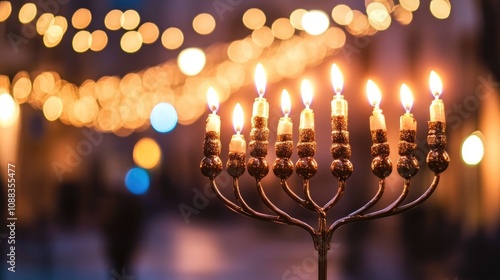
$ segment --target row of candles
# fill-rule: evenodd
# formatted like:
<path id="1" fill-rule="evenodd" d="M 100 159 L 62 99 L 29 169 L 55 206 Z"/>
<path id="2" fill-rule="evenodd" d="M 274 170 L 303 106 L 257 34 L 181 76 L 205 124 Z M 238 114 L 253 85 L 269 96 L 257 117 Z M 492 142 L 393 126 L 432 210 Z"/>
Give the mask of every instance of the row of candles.
<path id="1" fill-rule="evenodd" d="M 331 68 L 331 78 L 333 87 L 335 94 L 331 103 L 331 117 L 348 117 L 348 103 L 344 98 L 342 93 L 343 85 L 343 77 L 341 72 L 337 65 L 333 64 Z M 258 96 L 253 103 L 252 117 L 262 117 L 267 119 L 269 116 L 269 104 L 264 97 L 266 82 L 266 73 L 261 63 L 256 66 L 255 73 L 255 82 L 257 89 Z M 377 86 L 372 80 L 368 80 L 366 87 L 369 102 L 374 108 L 370 120 L 370 131 L 382 130 L 386 130 L 385 118 L 380 108 L 381 96 L 381 92 Z M 430 71 L 429 82 L 431 92 L 435 98 L 431 103 L 430 108 L 430 122 L 445 122 L 444 104 L 440 97 L 443 88 L 441 80 L 436 72 Z M 312 101 L 313 91 L 311 83 L 307 80 L 303 80 L 301 87 L 301 93 L 303 102 L 305 106 L 300 115 L 299 129 L 314 129 L 314 113 L 310 106 Z M 229 152 L 238 153 L 246 153 L 246 141 L 241 133 L 243 124 L 244 114 L 241 106 L 238 102 L 235 107 L 233 115 L 233 123 L 236 133 L 232 137 L 229 146 Z M 403 83 L 400 89 L 401 101 L 406 112 L 400 118 L 400 130 L 405 130 L 416 131 L 416 121 L 410 111 L 413 104 L 413 96 L 408 86 Z M 221 120 L 217 113 L 219 107 L 217 95 L 214 89 L 210 87 L 207 93 L 207 98 L 209 107 L 212 112 L 208 117 L 206 124 L 206 132 L 215 132 L 220 135 Z M 281 105 L 284 116 L 279 119 L 277 134 L 282 135 L 287 134 L 291 135 L 293 130 L 292 120 L 289 116 L 291 106 L 291 102 L 289 94 L 286 89 L 282 91 L 281 101 Z"/>

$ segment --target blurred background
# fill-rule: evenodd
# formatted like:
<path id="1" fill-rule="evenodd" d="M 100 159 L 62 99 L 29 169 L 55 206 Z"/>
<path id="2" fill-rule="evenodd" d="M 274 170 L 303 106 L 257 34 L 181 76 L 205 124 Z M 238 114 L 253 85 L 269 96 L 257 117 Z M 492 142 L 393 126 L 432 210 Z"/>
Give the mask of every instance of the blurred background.
<path id="1" fill-rule="evenodd" d="M 231 213 L 209 190 L 208 180 L 199 172 L 207 114 L 206 92 L 209 86 L 214 87 L 220 100 L 222 160 L 227 161 L 228 144 L 233 131 L 231 114 L 236 103 L 240 102 L 246 115 L 242 133 L 249 139 L 251 105 L 257 95 L 253 78 L 254 66 L 261 61 L 267 72 L 266 97 L 270 104 L 270 145 L 268 161 L 273 162 L 277 123 L 281 116 L 280 94 L 285 87 L 291 94 L 295 144 L 298 140 L 298 116 L 303 107 L 299 85 L 305 77 L 313 84 L 314 94 L 311 108 L 315 111 L 318 173 L 311 181 L 313 197 L 322 204 L 335 194 L 337 185 L 330 172 L 330 101 L 333 95 L 329 71 L 333 62 L 339 66 L 345 79 L 343 93 L 349 104 L 349 128 L 354 171 L 341 202 L 330 213 L 330 222 L 359 208 L 375 194 L 378 180 L 371 173 L 369 118 L 372 109 L 366 97 L 365 83 L 372 78 L 381 90 L 393 162 L 397 162 L 398 119 L 404 112 L 399 96 L 399 87 L 406 82 L 415 99 L 412 111 L 418 123 L 416 155 L 421 165 L 407 200 L 416 199 L 428 186 L 434 177 L 425 164 L 428 108 L 433 97 L 429 89 L 428 75 L 432 69 L 440 75 L 444 88 L 442 97 L 446 108 L 448 146 L 451 162 L 433 196 L 423 205 L 410 212 L 379 220 L 347 225 L 335 233 L 329 257 L 329 279 L 500 279 L 500 179 L 495 175 L 500 165 L 500 94 L 500 1 L 401 0 L 307 1 L 294 0 L 256 1 L 228 0 L 190 1 L 102 0 L 36 0 L 30 1 L 0 1 L 0 163 L 2 222 L 7 225 L 7 163 L 15 164 L 16 184 L 16 273 L 7 271 L 8 229 L 0 226 L 1 277 L 9 279 L 316 279 L 317 269 L 315 253 L 309 235 L 298 228 L 265 223 Z M 262 182 L 271 199 L 286 212 L 315 224 L 317 218 L 299 207 L 280 190 L 277 178 L 270 174 Z M 386 193 L 380 204 L 389 205 L 401 192 L 402 180 L 395 170 L 387 180 Z M 265 211 L 248 173 L 240 181 L 247 202 L 257 209 Z M 224 194 L 232 198 L 231 179 L 224 170 L 217 180 Z M 302 184 L 294 174 L 289 182 L 297 192 Z"/>

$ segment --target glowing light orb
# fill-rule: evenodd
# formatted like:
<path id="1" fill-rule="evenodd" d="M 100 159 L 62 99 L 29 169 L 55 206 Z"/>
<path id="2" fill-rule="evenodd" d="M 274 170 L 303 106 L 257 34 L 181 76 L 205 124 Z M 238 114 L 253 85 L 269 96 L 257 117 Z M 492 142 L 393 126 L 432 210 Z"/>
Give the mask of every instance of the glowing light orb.
<path id="1" fill-rule="evenodd" d="M 150 119 L 151 124 L 153 128 L 157 131 L 161 133 L 165 133 L 169 132 L 174 129 L 178 121 L 178 117 L 175 107 L 168 103 L 160 103 L 155 106 L 151 112 Z"/>
<path id="2" fill-rule="evenodd" d="M 149 190 L 150 180 L 149 175 L 147 171 L 141 168 L 136 167 L 131 169 L 130 169 L 127 173 L 125 177 L 125 184 L 128 190 L 132 193 L 136 195 L 141 195 L 147 192 L 148 188 Z"/>
<path id="3" fill-rule="evenodd" d="M 463 141 L 461 152 L 463 161 L 469 165 L 476 165 L 480 163 L 484 155 L 484 145 L 482 139 L 482 135 L 478 130 L 465 139 L 464 143 Z"/>
<path id="4" fill-rule="evenodd" d="M 198 48 L 187 48 L 180 52 L 178 58 L 178 65 L 180 69 L 185 75 L 190 76 L 194 76 L 201 72 L 205 65 L 206 61 L 206 57 L 204 51 Z"/>
<path id="5" fill-rule="evenodd" d="M 319 35 L 325 32 L 328 28 L 330 24 L 329 16 L 323 11 L 319 10 L 312 10 L 303 15 L 302 20 L 302 27 L 303 25 L 305 31 L 310 34 L 313 35 Z"/>
<path id="6" fill-rule="evenodd" d="M 4 127 L 8 127 L 14 123 L 14 122 L 17 118 L 19 114 L 19 110 L 18 105 L 10 94 L 6 93 L 2 93 L 1 95 L 0 93 L 0 125 Z"/>
<path id="7" fill-rule="evenodd" d="M 133 157 L 134 161 L 137 165 L 146 169 L 151 169 L 158 165 L 160 161 L 161 157 L 161 150 L 159 146 L 156 141 L 150 138 L 144 138 L 139 140 L 134 147 L 133 152 Z"/>

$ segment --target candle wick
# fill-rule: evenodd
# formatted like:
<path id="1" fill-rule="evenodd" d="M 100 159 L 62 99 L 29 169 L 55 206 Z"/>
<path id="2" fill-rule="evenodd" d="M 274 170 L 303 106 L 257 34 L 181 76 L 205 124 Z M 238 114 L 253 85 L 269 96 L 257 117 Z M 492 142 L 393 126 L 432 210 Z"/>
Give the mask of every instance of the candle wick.
<path id="1" fill-rule="evenodd" d="M 410 109 L 406 109 L 406 114 L 409 114 L 410 113 Z"/>

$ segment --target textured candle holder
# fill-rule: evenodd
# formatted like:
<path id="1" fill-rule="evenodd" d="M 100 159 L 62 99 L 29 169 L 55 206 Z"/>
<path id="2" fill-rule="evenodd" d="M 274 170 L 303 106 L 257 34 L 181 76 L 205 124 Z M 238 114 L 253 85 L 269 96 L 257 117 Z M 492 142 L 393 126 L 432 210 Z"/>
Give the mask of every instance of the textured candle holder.
<path id="1" fill-rule="evenodd" d="M 398 174 L 404 179 L 403 190 L 399 197 L 388 206 L 380 210 L 368 212 L 382 198 L 385 187 L 385 179 L 392 173 L 392 163 L 388 156 L 390 152 L 385 129 L 371 131 L 373 143 L 371 150 L 373 158 L 371 169 L 375 176 L 379 178 L 378 190 L 372 199 L 364 205 L 347 216 L 338 219 L 329 225 L 327 223 L 327 214 L 340 200 L 344 192 L 347 180 L 353 172 L 353 166 L 350 160 L 351 150 L 347 128 L 347 118 L 342 116 L 333 116 L 332 120 L 332 138 L 331 153 L 334 160 L 331 165 L 331 172 L 338 181 L 337 191 L 332 199 L 322 206 L 318 205 L 311 197 L 309 179 L 316 174 L 318 167 L 314 157 L 316 150 L 315 134 L 313 129 L 299 129 L 298 158 L 294 171 L 303 179 L 303 197 L 294 192 L 288 185 L 287 180 L 293 173 L 295 167 L 290 159 L 293 152 L 292 134 L 279 135 L 275 144 L 277 157 L 273 165 L 273 172 L 280 180 L 280 184 L 286 194 L 302 207 L 318 214 L 318 224 L 315 228 L 308 223 L 291 216 L 276 206 L 267 196 L 260 180 L 269 173 L 269 166 L 266 160 L 269 130 L 267 128 L 267 119 L 262 117 L 252 117 L 251 141 L 249 145 L 251 158 L 245 166 L 245 153 L 230 153 L 226 168 L 233 181 L 233 187 L 236 203 L 225 197 L 220 191 L 214 179 L 222 172 L 222 162 L 219 157 L 221 149 L 218 134 L 207 131 L 203 147 L 205 157 L 199 165 L 203 175 L 209 178 L 212 189 L 230 210 L 249 217 L 270 222 L 297 226 L 306 230 L 312 237 L 315 248 L 318 252 L 318 280 L 327 280 L 327 256 L 333 233 L 340 227 L 349 223 L 387 217 L 413 209 L 430 197 L 438 185 L 441 172 L 445 171 L 449 163 L 449 157 L 445 150 L 446 145 L 445 122 L 428 122 L 429 130 L 427 140 L 430 150 L 427 157 L 427 165 L 434 173 L 434 179 L 426 191 L 414 201 L 403 203 L 411 187 L 411 178 L 417 174 L 419 168 L 418 163 L 413 153 L 416 147 L 415 140 L 415 131 L 407 130 L 400 131 L 400 140 L 398 150 L 400 157 L 397 163 Z M 264 204 L 269 208 L 271 213 L 264 213 L 255 210 L 247 204 L 240 191 L 238 179 L 244 172 L 246 168 L 251 176 L 255 178 L 257 190 Z"/>

